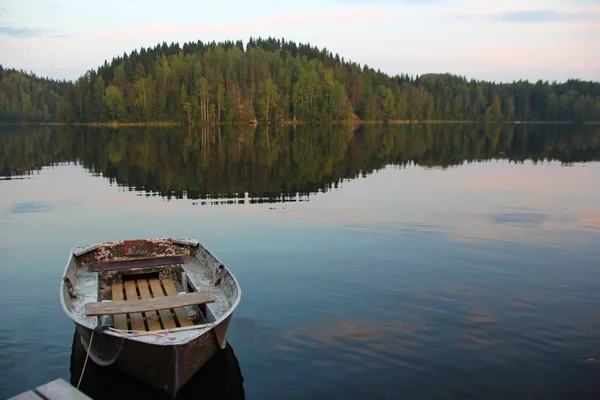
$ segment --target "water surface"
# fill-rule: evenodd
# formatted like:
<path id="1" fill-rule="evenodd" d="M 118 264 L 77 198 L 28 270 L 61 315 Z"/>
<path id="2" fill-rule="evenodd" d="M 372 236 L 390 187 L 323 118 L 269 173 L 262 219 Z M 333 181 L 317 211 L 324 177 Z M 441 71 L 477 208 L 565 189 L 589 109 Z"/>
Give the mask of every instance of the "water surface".
<path id="1" fill-rule="evenodd" d="M 151 237 L 188 236 L 196 237 L 230 267 L 242 285 L 243 296 L 228 333 L 230 347 L 198 375 L 181 398 L 195 397 L 208 382 L 220 382 L 224 397 L 269 398 L 598 398 L 600 394 L 600 263 L 600 129 L 592 127 L 548 126 L 422 125 L 354 128 L 203 128 L 193 132 L 174 130 L 108 130 L 52 128 L 9 128 L 0 133 L 0 302 L 5 313 L 0 329 L 0 399 L 60 377 L 77 382 L 81 368 L 81 349 L 74 346 L 73 324 L 60 310 L 57 287 L 71 246 L 105 240 Z M 158 396 L 118 373 L 92 367 L 84 378 L 82 389 L 95 398 L 119 398 L 142 392 L 147 399 Z"/>

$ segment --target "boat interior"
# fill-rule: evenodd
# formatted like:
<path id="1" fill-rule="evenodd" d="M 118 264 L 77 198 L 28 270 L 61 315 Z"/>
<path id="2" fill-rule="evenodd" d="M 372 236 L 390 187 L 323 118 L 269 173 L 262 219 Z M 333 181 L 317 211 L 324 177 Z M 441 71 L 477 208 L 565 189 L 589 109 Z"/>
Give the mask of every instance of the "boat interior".
<path id="1" fill-rule="evenodd" d="M 206 311 L 205 304 L 200 306 L 193 306 L 181 307 L 141 313 L 131 313 L 114 315 L 114 327 L 119 330 L 152 331 L 164 329 L 172 329 L 178 327 L 193 326 L 194 322 L 207 323 L 205 315 Z M 111 288 L 112 300 L 149 299 L 177 295 L 178 291 L 172 279 L 159 279 L 155 276 L 140 275 L 135 277 L 129 276 L 123 276 L 123 283 L 112 283 Z"/>
<path id="2" fill-rule="evenodd" d="M 138 259 L 94 264 L 91 269 L 99 272 L 98 301 L 110 308 L 115 302 L 157 299 L 161 298 L 168 303 L 162 303 L 161 309 L 115 314 L 102 314 L 102 325 L 108 325 L 120 330 L 143 331 L 152 331 L 185 327 L 211 322 L 215 320 L 214 316 L 206 306 L 206 303 L 198 304 L 189 304 L 181 307 L 163 308 L 169 306 L 169 300 L 181 295 L 197 292 L 196 288 L 189 285 L 187 275 L 182 266 L 186 260 L 182 257 L 157 257 L 159 258 Z M 209 302 L 214 298 L 208 297 Z"/>
<path id="3" fill-rule="evenodd" d="M 207 322 L 206 316 L 207 312 L 205 303 L 200 305 L 191 305 L 169 309 L 162 309 L 157 311 L 135 312 L 113 315 L 113 324 L 111 324 L 110 315 L 105 322 L 109 325 L 114 325 L 115 329 L 138 331 L 151 331 L 190 326 Z M 122 274 L 117 280 L 110 283 L 110 300 L 117 301 L 124 301 L 159 298 L 166 298 L 180 294 L 193 292 L 188 288 L 183 288 L 180 282 L 176 282 L 171 278 L 165 277 L 161 278 L 159 272 L 154 273 Z M 108 292 L 108 284 L 101 286 L 104 293 Z M 169 266 L 169 268 L 177 269 L 177 266 Z"/>
<path id="4" fill-rule="evenodd" d="M 92 254 L 84 256 L 68 269 L 65 278 L 66 290 L 71 295 L 68 300 L 71 310 L 87 321 L 91 322 L 90 318 L 96 319 L 97 325 L 108 326 L 121 331 L 148 332 L 190 327 L 213 323 L 232 306 L 232 295 L 237 295 L 237 289 L 230 284 L 230 276 L 220 262 L 201 247 L 197 252 L 192 251 L 170 252 L 159 254 L 147 253 L 141 256 L 117 257 L 102 257 Z M 95 251 L 101 255 L 102 248 Z"/>

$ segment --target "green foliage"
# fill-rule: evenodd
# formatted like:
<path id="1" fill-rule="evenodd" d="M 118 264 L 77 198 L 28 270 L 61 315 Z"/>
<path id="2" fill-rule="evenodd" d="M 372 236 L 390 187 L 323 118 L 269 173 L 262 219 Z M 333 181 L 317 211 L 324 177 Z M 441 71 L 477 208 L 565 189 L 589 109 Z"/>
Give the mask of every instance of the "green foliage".
<path id="1" fill-rule="evenodd" d="M 75 121 L 75 117 L 73 113 L 73 110 L 67 99 L 61 98 L 57 107 L 56 114 L 56 120 L 61 121 L 67 123 L 71 123 Z"/>
<path id="2" fill-rule="evenodd" d="M 446 74 L 430 74 L 414 77 L 403 75 L 391 77 L 377 70 L 341 59 L 327 50 L 283 40 L 250 38 L 245 48 L 242 42 L 190 42 L 183 45 L 163 43 L 152 48 L 143 48 L 118 57 L 87 73 L 75 82 L 54 82 L 13 70 L 0 69 L 0 121 L 104 122 L 115 119 L 124 122 L 182 122 L 190 125 L 220 122 L 245 122 L 253 120 L 276 122 L 295 119 L 310 122 L 343 121 L 358 118 L 365 120 L 407 120 L 534 121 L 600 121 L 600 83 L 571 80 L 564 83 L 518 82 L 497 84 Z"/>
<path id="3" fill-rule="evenodd" d="M 59 82 L 41 78 L 34 75 L 27 74 L 23 71 L 7 70 L 0 65 L 0 122 L 49 122 L 54 121 L 61 99 L 66 99 L 61 96 L 66 94 L 68 89 L 71 85 L 65 82 Z"/>
<path id="4" fill-rule="evenodd" d="M 104 97 L 105 107 L 111 120 L 117 120 L 121 118 L 125 115 L 125 110 L 124 101 L 120 89 L 116 86 L 111 85 L 106 88 Z"/>
<path id="5" fill-rule="evenodd" d="M 498 96 L 495 94 L 492 103 L 487 109 L 485 115 L 485 120 L 489 122 L 491 121 L 498 122 L 502 121 L 503 119 L 502 109 L 500 100 Z"/>

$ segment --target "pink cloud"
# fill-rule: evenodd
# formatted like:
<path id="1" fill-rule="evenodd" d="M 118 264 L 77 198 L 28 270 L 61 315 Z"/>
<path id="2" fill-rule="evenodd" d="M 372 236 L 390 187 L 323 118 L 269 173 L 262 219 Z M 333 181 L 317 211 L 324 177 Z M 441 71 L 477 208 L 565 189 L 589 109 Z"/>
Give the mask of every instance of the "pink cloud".
<path id="1" fill-rule="evenodd" d="M 599 43 L 596 41 L 574 41 L 563 40 L 559 41 L 551 41 L 534 43 L 530 42 L 519 47 L 506 45 L 502 46 L 497 45 L 492 48 L 488 46 L 482 46 L 476 50 L 479 58 L 484 63 L 495 67 L 506 68 L 517 67 L 521 69 L 532 68 L 536 68 L 546 65 L 551 65 L 552 68 L 561 69 L 559 68 L 585 71 L 596 70 L 600 69 L 599 61 L 595 55 L 589 52 L 591 48 L 597 48 Z M 519 63 L 514 63 L 516 59 Z"/>
<path id="2" fill-rule="evenodd" d="M 383 12 L 368 10 L 359 10 L 355 11 L 346 11 L 324 12 L 271 16 L 228 25 L 203 25 L 181 26 L 170 24 L 159 24 L 142 27 L 138 29 L 107 32 L 100 33 L 97 37 L 101 39 L 114 39 L 137 38 L 172 35 L 189 33 L 220 32 L 225 32 L 229 33 L 246 31 L 264 28 L 266 26 L 272 27 L 277 26 L 303 25 L 313 23 L 331 21 L 339 23 L 347 23 L 387 18 L 398 17 L 397 13 L 392 14 Z M 412 13 L 401 13 L 406 16 Z"/>
<path id="3" fill-rule="evenodd" d="M 568 27 L 570 31 L 600 31 L 600 23 L 598 22 L 591 22 L 593 23 L 573 24 Z"/>
<path id="4" fill-rule="evenodd" d="M 308 24 L 323 22 L 329 22 L 339 24 L 344 24 L 376 20 L 392 19 L 396 20 L 423 17 L 439 17 L 452 16 L 447 12 L 440 10 L 404 11 L 380 11 L 364 9 L 360 10 L 318 12 L 299 14 L 276 15 L 227 25 L 194 25 L 182 26 L 171 24 L 160 24 L 145 26 L 137 29 L 105 32 L 96 35 L 101 39 L 113 39 L 140 38 L 191 33 L 203 33 L 207 32 L 214 33 L 231 33 L 242 32 L 270 27 L 288 27 L 294 25 L 306 26 Z"/>

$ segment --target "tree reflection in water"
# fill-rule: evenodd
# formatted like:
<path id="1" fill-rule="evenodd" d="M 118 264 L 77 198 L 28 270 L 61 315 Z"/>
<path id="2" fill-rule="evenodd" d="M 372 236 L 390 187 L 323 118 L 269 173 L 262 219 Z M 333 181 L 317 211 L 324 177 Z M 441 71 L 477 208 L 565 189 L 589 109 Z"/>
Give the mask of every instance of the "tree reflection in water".
<path id="1" fill-rule="evenodd" d="M 556 160 L 566 164 L 600 160 L 600 130 L 597 126 L 553 125 L 546 124 L 532 125 L 421 124 L 408 126 L 404 125 L 328 126 L 276 127 L 272 126 L 203 126 L 191 131 L 186 129 L 122 128 L 117 130 L 64 127 L 9 127 L 0 137 L 0 178 L 12 179 L 33 173 L 43 167 L 66 162 L 80 163 L 93 174 L 102 176 L 123 187 L 164 197 L 198 199 L 200 204 L 234 204 L 242 202 L 272 202 L 306 200 L 312 193 L 330 190 L 346 180 L 369 174 L 390 164 L 406 168 L 414 165 L 446 168 L 472 162 L 499 159 L 515 162 Z"/>

